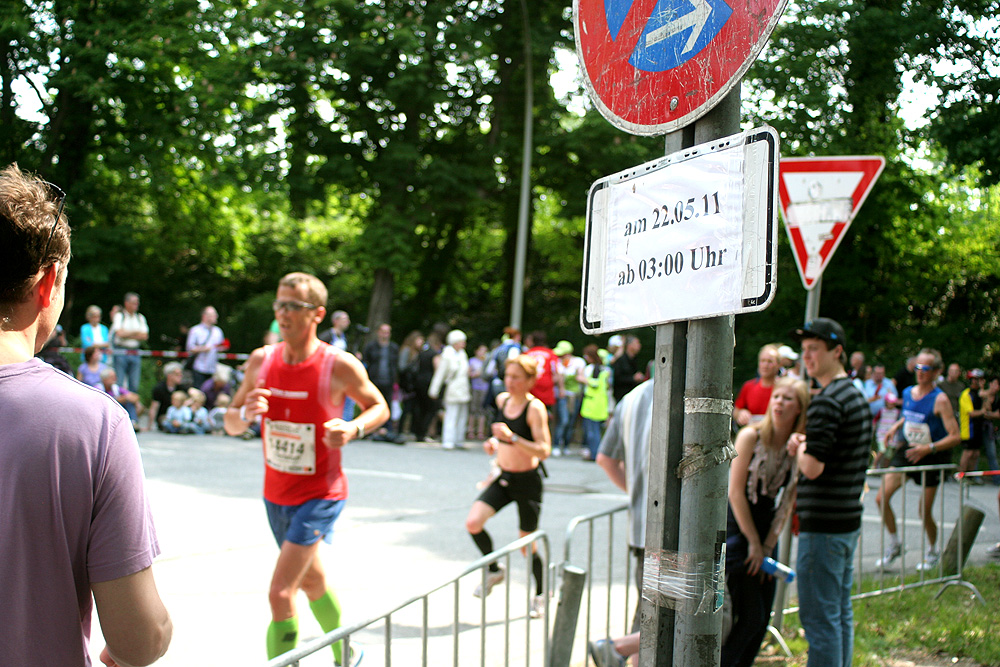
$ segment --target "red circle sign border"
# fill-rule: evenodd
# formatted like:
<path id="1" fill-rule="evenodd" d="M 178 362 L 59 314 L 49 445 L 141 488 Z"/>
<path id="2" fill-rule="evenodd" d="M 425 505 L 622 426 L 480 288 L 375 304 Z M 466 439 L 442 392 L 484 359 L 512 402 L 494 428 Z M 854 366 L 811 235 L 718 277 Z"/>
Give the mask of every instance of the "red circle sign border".
<path id="1" fill-rule="evenodd" d="M 627 62 L 658 0 L 634 0 L 628 16 L 616 40 L 611 39 L 604 8 L 605 0 L 574 0 L 574 22 L 577 51 L 590 93 L 601 113 L 615 126 L 632 134 L 653 135 L 671 132 L 695 121 L 714 107 L 736 84 L 757 57 L 784 11 L 787 0 L 740 0 L 730 5 L 734 13 L 708 46 L 682 65 L 663 72 L 648 72 L 637 69 Z"/>

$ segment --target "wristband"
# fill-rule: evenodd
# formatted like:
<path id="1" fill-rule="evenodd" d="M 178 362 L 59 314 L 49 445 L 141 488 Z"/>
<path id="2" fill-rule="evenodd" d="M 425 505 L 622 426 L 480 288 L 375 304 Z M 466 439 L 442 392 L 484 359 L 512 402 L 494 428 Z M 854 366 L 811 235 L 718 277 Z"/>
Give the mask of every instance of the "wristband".
<path id="1" fill-rule="evenodd" d="M 511 434 L 510 444 L 515 444 L 519 441 L 519 436 L 516 434 Z"/>
<path id="2" fill-rule="evenodd" d="M 937 451 L 936 447 L 934 443 L 930 443 L 929 446 L 931 454 L 932 453 L 936 453 Z"/>
<path id="3" fill-rule="evenodd" d="M 357 430 L 357 434 L 356 439 L 363 439 L 365 434 L 364 424 L 360 422 L 356 422 Z"/>
<path id="4" fill-rule="evenodd" d="M 245 422 L 249 421 L 246 416 L 246 409 L 245 405 L 244 405 L 239 408 L 239 416 L 241 420 Z"/>

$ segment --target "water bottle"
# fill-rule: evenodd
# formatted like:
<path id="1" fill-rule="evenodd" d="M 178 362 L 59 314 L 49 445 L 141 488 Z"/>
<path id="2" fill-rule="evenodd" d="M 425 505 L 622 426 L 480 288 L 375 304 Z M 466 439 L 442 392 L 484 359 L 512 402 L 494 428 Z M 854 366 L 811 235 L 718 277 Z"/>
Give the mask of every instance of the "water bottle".
<path id="1" fill-rule="evenodd" d="M 762 562 L 760 569 L 764 572 L 773 576 L 781 578 L 790 583 L 794 581 L 795 575 L 795 571 L 770 557 L 765 557 Z"/>

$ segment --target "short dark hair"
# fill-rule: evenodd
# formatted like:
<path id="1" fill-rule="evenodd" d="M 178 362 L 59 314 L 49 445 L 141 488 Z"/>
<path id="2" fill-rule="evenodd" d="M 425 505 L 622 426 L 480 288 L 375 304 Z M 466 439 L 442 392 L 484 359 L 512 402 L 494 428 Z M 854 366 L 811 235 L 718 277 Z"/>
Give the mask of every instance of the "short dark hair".
<path id="1" fill-rule="evenodd" d="M 22 172 L 15 163 L 0 171 L 0 309 L 7 311 L 12 306 L 25 300 L 38 272 L 57 262 L 68 262 L 70 255 L 70 229 L 64 214 L 55 220 L 61 201 L 55 198 L 51 186 L 36 177 L 30 177 Z"/>

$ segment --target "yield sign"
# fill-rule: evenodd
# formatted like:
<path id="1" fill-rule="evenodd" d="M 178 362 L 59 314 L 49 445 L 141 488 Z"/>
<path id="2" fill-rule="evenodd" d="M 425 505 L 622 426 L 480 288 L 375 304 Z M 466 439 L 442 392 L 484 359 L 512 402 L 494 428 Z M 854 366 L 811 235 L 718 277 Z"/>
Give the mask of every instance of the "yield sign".
<path id="1" fill-rule="evenodd" d="M 807 290 L 812 289 L 844 236 L 847 229 L 884 168 L 885 158 L 877 156 L 839 156 L 830 157 L 781 158 L 779 168 L 779 199 L 788 234 L 803 284 Z"/>
<path id="2" fill-rule="evenodd" d="M 653 135 L 673 131 L 700 118 L 728 93 L 754 61 L 784 10 L 787 0 L 574 0 L 574 19 L 577 49 L 590 93 L 600 111 L 612 124 L 632 134 Z"/>

